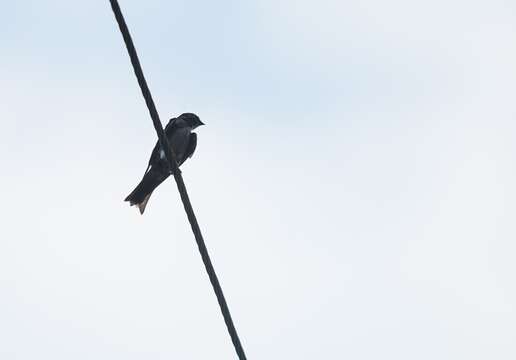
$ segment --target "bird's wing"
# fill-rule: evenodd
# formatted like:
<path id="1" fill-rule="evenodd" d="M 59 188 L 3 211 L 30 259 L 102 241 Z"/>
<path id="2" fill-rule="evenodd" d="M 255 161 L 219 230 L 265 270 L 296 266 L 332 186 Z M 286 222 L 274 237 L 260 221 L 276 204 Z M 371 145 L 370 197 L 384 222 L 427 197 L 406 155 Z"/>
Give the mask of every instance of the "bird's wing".
<path id="1" fill-rule="evenodd" d="M 180 164 L 178 165 L 181 165 L 186 159 L 191 157 L 193 154 L 196 148 L 197 144 L 197 134 L 193 132 L 192 132 L 189 137 L 189 141 L 182 160 Z"/>
<path id="2" fill-rule="evenodd" d="M 172 118 L 166 126 L 164 130 L 165 130 L 165 133 L 167 136 L 168 137 L 172 134 L 176 127 L 176 122 L 177 118 Z"/>

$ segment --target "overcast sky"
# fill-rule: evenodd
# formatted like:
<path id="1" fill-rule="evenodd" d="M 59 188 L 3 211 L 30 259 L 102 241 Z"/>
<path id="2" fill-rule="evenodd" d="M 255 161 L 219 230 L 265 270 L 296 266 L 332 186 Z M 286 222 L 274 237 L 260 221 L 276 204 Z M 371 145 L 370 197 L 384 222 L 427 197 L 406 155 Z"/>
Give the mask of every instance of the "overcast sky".
<path id="1" fill-rule="evenodd" d="M 201 227 L 249 359 L 457 360 L 516 359 L 516 141 L 516 6 L 514 1 L 409 0 L 321 1 L 149 1 L 120 0 L 163 122 L 185 111 L 197 113 L 207 125 L 198 129 L 199 142 L 195 156 L 183 165 L 183 174 Z M 0 155 L 2 199 L 0 210 L 0 358 L 6 360 L 233 359 L 234 352 L 172 178 L 155 191 L 144 216 L 122 201 L 142 177 L 156 137 L 108 1 L 3 1 L 0 16 Z"/>

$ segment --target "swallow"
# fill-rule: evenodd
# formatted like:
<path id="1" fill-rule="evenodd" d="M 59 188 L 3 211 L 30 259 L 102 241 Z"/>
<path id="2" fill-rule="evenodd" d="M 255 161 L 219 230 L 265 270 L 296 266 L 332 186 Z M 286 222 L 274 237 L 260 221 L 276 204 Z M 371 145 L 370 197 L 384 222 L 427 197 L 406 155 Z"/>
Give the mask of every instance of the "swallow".
<path id="1" fill-rule="evenodd" d="M 165 133 L 169 144 L 176 157 L 177 165 L 181 166 L 186 160 L 192 156 L 195 151 L 197 143 L 197 134 L 192 131 L 203 124 L 198 116 L 192 113 L 184 113 L 176 118 L 171 118 L 165 129 Z M 140 213 L 143 214 L 152 192 L 165 180 L 171 175 L 164 151 L 158 141 L 153 150 L 150 157 L 147 168 L 141 181 L 125 200 L 129 202 L 131 206 L 135 205 L 138 206 Z"/>

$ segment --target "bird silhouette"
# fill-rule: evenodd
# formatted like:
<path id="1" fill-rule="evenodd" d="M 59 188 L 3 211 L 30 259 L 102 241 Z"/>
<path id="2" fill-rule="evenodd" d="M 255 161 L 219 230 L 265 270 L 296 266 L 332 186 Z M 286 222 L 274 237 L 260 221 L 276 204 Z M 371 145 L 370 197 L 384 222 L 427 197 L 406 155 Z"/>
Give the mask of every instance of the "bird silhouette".
<path id="1" fill-rule="evenodd" d="M 171 118 L 165 129 L 165 133 L 171 148 L 175 155 L 178 166 L 182 165 L 184 161 L 192 156 L 196 148 L 197 142 L 197 135 L 193 130 L 199 126 L 204 125 L 201 121 L 198 116 L 192 113 L 184 113 L 176 118 Z M 153 150 L 145 172 L 143 178 L 133 191 L 124 200 L 130 202 L 130 206 L 137 205 L 142 215 L 152 193 L 170 174 L 169 168 L 165 154 L 158 141 Z"/>

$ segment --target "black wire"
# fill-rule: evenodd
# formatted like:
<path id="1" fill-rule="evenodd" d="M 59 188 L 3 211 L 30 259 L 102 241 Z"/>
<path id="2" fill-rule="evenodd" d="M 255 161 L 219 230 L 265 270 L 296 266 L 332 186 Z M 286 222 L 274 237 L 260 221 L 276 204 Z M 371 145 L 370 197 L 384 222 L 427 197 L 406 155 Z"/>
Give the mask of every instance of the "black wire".
<path id="1" fill-rule="evenodd" d="M 110 0 L 111 6 L 118 24 L 130 57 L 133 68 L 151 117 L 160 142 L 161 148 L 165 150 L 165 155 L 176 182 L 185 210 L 193 232 L 203 261 L 210 280 L 217 298 L 221 311 L 236 352 L 240 360 L 247 360 L 236 330 L 232 320 L 230 312 L 221 287 L 214 269 L 205 244 L 193 209 L 181 174 L 176 161 L 175 155 L 172 150 L 168 145 L 168 141 L 166 137 L 153 100 L 145 79 L 136 51 L 122 13 L 117 0 Z"/>

